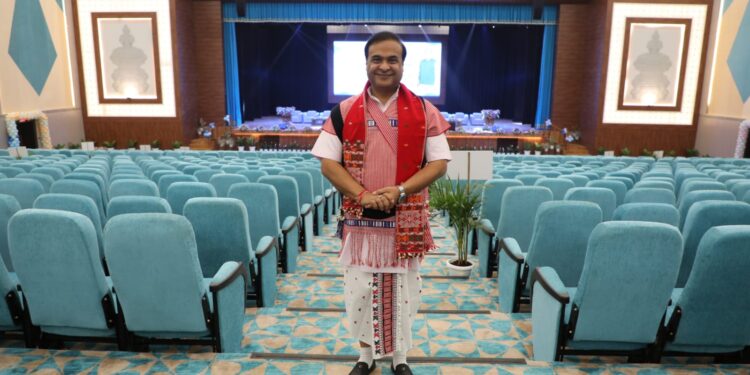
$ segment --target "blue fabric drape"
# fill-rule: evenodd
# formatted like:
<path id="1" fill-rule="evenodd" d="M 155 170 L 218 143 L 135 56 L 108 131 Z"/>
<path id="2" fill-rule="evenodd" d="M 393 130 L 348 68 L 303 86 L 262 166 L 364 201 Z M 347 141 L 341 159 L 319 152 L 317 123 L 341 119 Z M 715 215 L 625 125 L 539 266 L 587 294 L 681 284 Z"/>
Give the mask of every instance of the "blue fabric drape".
<path id="1" fill-rule="evenodd" d="M 485 4 L 420 4 L 410 3 L 406 4 L 390 3 L 307 3 L 247 2 L 246 7 L 246 17 L 239 19 L 225 14 L 225 21 L 270 23 L 277 22 L 348 23 L 384 23 L 389 24 L 412 23 L 503 23 L 548 24 L 557 22 L 557 6 L 544 6 L 541 20 L 533 20 L 533 8 L 529 5 Z"/>
<path id="2" fill-rule="evenodd" d="M 228 22 L 224 22 L 223 28 L 224 46 L 225 79 L 226 95 L 226 111 L 237 124 L 242 124 L 242 113 L 241 109 L 238 64 L 236 37 L 235 23 Z M 237 18 L 237 8 L 235 4 L 229 3 L 223 3 L 223 14 L 224 18 Z"/>
<path id="3" fill-rule="evenodd" d="M 539 76 L 539 88 L 537 100 L 537 107 L 534 125 L 542 124 L 550 117 L 552 94 L 552 88 L 554 72 L 554 62 L 556 47 L 556 25 L 545 25 L 544 30 L 542 53 L 542 58 Z"/>

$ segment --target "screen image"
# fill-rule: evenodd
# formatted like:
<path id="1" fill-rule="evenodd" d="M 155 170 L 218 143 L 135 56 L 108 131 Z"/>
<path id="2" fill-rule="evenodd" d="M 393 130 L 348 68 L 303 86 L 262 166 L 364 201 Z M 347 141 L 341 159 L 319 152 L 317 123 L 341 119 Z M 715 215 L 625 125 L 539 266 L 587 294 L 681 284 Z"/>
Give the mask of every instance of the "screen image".
<path id="1" fill-rule="evenodd" d="M 402 81 L 408 88 L 418 95 L 430 98 L 441 98 L 441 89 L 443 74 L 443 42 L 426 42 L 404 41 L 407 51 L 407 55 L 404 65 Z M 367 81 L 366 66 L 366 60 L 364 54 L 365 41 L 351 41 L 335 40 L 332 47 L 332 95 L 338 97 L 346 97 L 360 93 Z"/>

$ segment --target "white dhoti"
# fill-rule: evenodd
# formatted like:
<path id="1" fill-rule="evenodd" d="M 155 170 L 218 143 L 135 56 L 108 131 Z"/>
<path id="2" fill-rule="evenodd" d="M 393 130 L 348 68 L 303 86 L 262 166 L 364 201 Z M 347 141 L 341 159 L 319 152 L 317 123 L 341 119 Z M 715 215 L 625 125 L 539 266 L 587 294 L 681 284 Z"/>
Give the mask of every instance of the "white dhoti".
<path id="1" fill-rule="evenodd" d="M 391 354 L 395 351 L 406 353 L 412 346 L 412 325 L 417 313 L 420 302 L 421 288 L 421 280 L 418 269 L 409 270 L 404 273 L 375 273 L 365 272 L 353 267 L 345 267 L 344 286 L 346 310 L 349 321 L 349 327 L 352 337 L 371 346 L 374 358 L 378 359 Z"/>

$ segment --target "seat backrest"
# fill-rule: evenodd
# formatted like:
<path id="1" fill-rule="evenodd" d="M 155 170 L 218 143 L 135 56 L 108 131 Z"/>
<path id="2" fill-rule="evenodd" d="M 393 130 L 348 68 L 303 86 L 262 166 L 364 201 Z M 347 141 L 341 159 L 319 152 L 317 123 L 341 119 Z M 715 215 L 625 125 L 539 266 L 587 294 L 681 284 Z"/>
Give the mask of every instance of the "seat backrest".
<path id="1" fill-rule="evenodd" d="M 603 180 L 612 180 L 619 181 L 623 182 L 628 190 L 632 188 L 634 184 L 633 180 L 627 177 L 607 175 L 608 176 L 605 176 Z"/>
<path id="2" fill-rule="evenodd" d="M 248 179 L 248 182 L 257 182 L 259 178 L 269 175 L 265 172 L 260 170 L 248 170 L 244 171 L 241 171 L 237 173 L 240 174 L 244 176 Z"/>
<path id="3" fill-rule="evenodd" d="M 228 197 L 238 199 L 244 203 L 247 211 L 251 238 L 259 241 L 265 236 L 270 236 L 277 239 L 280 234 L 280 223 L 278 214 L 279 210 L 278 196 L 275 188 L 269 184 L 261 183 L 240 183 L 232 186 L 229 191 Z"/>
<path id="4" fill-rule="evenodd" d="M 576 201 L 549 201 L 541 204 L 537 211 L 532 235 L 526 258 L 529 270 L 546 266 L 554 268 L 564 285 L 569 286 L 577 285 L 583 265 L 589 237 L 594 228 L 602 221 L 602 212 L 598 205 L 590 202 Z M 527 288 L 531 286 L 528 282 Z"/>
<path id="5" fill-rule="evenodd" d="M 283 168 L 275 167 L 263 167 L 259 169 L 265 172 L 269 175 L 277 175 L 285 171 L 284 170 Z"/>
<path id="6" fill-rule="evenodd" d="M 607 188 L 585 187 L 577 187 L 568 190 L 563 200 L 572 201 L 583 201 L 597 204 L 602 211 L 602 221 L 610 221 L 617 205 L 617 203 L 615 192 Z"/>
<path id="7" fill-rule="evenodd" d="M 584 187 L 590 180 L 590 178 L 584 175 L 578 174 L 574 174 L 576 175 L 566 175 L 560 176 L 560 178 L 565 179 L 567 179 L 571 181 L 575 184 L 575 187 Z"/>
<path id="8" fill-rule="evenodd" d="M 58 168 L 50 167 L 44 166 L 46 167 L 38 167 L 33 169 L 31 173 L 38 173 L 47 175 L 51 177 L 55 180 L 58 180 L 64 177 L 64 173 Z"/>
<path id="9" fill-rule="evenodd" d="M 237 199 L 231 198 L 192 198 L 185 205 L 183 214 L 191 224 L 194 230 L 201 269 L 205 278 L 213 277 L 222 265 L 228 261 L 240 262 L 245 265 L 249 264 L 250 260 L 255 258 L 250 235 L 247 211 L 243 203 Z"/>
<path id="10" fill-rule="evenodd" d="M 32 322 L 44 329 L 50 327 L 67 327 L 106 330 L 107 325 L 102 306 L 102 299 L 110 292 L 105 277 L 98 248 L 95 229 L 90 219 L 78 213 L 56 210 L 28 209 L 17 212 L 9 221 L 8 228 L 10 254 L 27 303 Z"/>
<path id="11" fill-rule="evenodd" d="M 108 210 L 109 218 L 119 215 L 133 213 L 172 213 L 171 208 L 167 200 L 159 197 L 137 196 L 121 196 L 111 199 L 108 205 Z"/>
<path id="12" fill-rule="evenodd" d="M 526 186 L 534 186 L 535 182 L 543 178 L 545 178 L 545 176 L 538 174 L 533 174 L 525 173 L 523 174 L 519 174 L 515 176 L 515 180 L 516 179 L 520 181 Z"/>
<path id="13" fill-rule="evenodd" d="M 318 168 L 310 168 L 306 167 L 300 168 L 299 167 L 295 170 L 300 171 L 308 172 L 312 177 L 313 191 L 314 196 L 318 196 L 323 197 L 324 195 L 324 186 L 323 181 L 324 179 L 321 170 Z"/>
<path id="14" fill-rule="evenodd" d="M 182 174 L 180 171 L 172 169 L 162 169 L 152 170 L 149 166 L 146 173 L 152 181 L 158 184 L 159 179 L 163 176 L 170 175 L 177 175 Z"/>
<path id="15" fill-rule="evenodd" d="M 731 192 L 720 190 L 696 190 L 688 193 L 680 199 L 679 205 L 680 221 L 679 228 L 682 230 L 689 211 L 693 204 L 700 201 L 714 200 L 729 201 L 736 201 L 735 197 Z"/>
<path id="16" fill-rule="evenodd" d="M 229 174 L 236 174 L 239 172 L 248 170 L 247 166 L 241 165 L 226 165 L 221 167 L 221 170 Z"/>
<path id="17" fill-rule="evenodd" d="M 750 225 L 750 204 L 742 202 L 730 201 L 713 201 L 709 200 L 694 203 L 689 210 L 682 230 L 685 240 L 685 247 L 678 280 L 676 285 L 680 288 L 684 286 L 691 271 L 697 249 L 701 239 L 707 230 L 715 226 L 730 225 Z"/>
<path id="18" fill-rule="evenodd" d="M 207 167 L 198 165 L 189 165 L 191 166 L 187 166 L 181 171 L 185 174 L 191 175 L 195 175 L 196 172 L 202 170 L 211 170 Z"/>
<path id="19" fill-rule="evenodd" d="M 167 200 L 174 214 L 183 214 L 184 205 L 192 198 L 203 197 L 209 198 L 218 196 L 214 187 L 214 186 L 208 183 L 198 182 L 174 182 L 167 190 Z"/>
<path id="20" fill-rule="evenodd" d="M 626 194 L 628 189 L 624 182 L 612 179 L 603 179 L 601 180 L 597 180 L 591 181 L 585 185 L 586 187 L 590 187 L 607 188 L 611 190 L 615 193 L 617 200 L 617 204 L 618 206 L 623 203 Z"/>
<path id="21" fill-rule="evenodd" d="M 680 216 L 679 212 L 673 205 L 661 203 L 649 203 L 628 203 L 621 205 L 615 209 L 612 219 L 616 221 L 641 221 L 662 223 L 674 226 L 679 228 L 679 222 Z"/>
<path id="22" fill-rule="evenodd" d="M 176 174 L 172 175 L 165 175 L 159 178 L 158 183 L 159 193 L 162 198 L 167 198 L 167 190 L 171 184 L 178 182 L 198 182 L 197 177 L 181 174 Z"/>
<path id="23" fill-rule="evenodd" d="M 95 182 L 85 180 L 71 179 L 66 178 L 55 182 L 50 189 L 50 193 L 67 194 L 75 194 L 87 196 L 93 200 L 99 211 L 101 221 L 106 221 L 104 206 L 101 199 L 101 193 Z"/>
<path id="24" fill-rule="evenodd" d="M 705 190 L 721 190 L 719 191 L 727 190 L 725 185 L 722 183 L 717 181 L 701 180 L 693 180 L 691 179 L 683 183 L 679 192 L 680 197 L 684 196 L 690 192 L 694 191 Z"/>
<path id="25" fill-rule="evenodd" d="M 509 187 L 518 186 L 524 186 L 521 181 L 513 179 L 492 179 L 484 183 L 483 186 L 481 198 L 480 217 L 482 219 L 488 219 L 495 228 L 497 227 L 502 209 L 502 199 L 505 192 Z"/>
<path id="26" fill-rule="evenodd" d="M 750 180 L 742 180 L 732 186 L 731 191 L 735 196 L 738 200 L 743 198 L 745 194 L 749 191 L 750 191 Z"/>
<path id="27" fill-rule="evenodd" d="M 95 183 L 99 190 L 101 195 L 101 202 L 108 202 L 108 193 L 107 189 L 108 183 L 100 174 L 76 170 L 75 171 L 65 176 L 64 179 L 70 179 L 88 181 Z"/>
<path id="28" fill-rule="evenodd" d="M 16 167 L 0 167 L 0 172 L 4 175 L 9 178 L 15 177 L 17 175 L 21 173 L 25 173 L 26 172 L 24 169 Z"/>
<path id="29" fill-rule="evenodd" d="M 22 173 L 17 175 L 16 174 L 16 178 L 23 178 L 37 181 L 41 183 L 45 192 L 48 192 L 51 186 L 55 181 L 53 178 L 45 174 L 33 173 Z"/>
<path id="30" fill-rule="evenodd" d="M 624 203 L 660 203 L 669 204 L 674 206 L 676 198 L 674 192 L 670 190 L 662 188 L 647 188 L 635 188 L 628 191 L 625 196 Z"/>
<path id="31" fill-rule="evenodd" d="M 530 242 L 537 210 L 542 203 L 553 200 L 552 192 L 547 187 L 527 186 L 517 186 L 508 188 L 503 195 L 502 202 L 502 208 L 497 230 L 497 238 L 513 237 L 521 247 L 522 251 L 528 249 Z"/>
<path id="32" fill-rule="evenodd" d="M 635 184 L 633 188 L 660 188 L 669 190 L 674 192 L 674 187 L 673 183 L 661 180 L 643 179 Z"/>
<path id="33" fill-rule="evenodd" d="M 206 170 L 199 170 L 194 173 L 194 175 L 198 182 L 202 182 L 209 183 L 210 180 L 212 176 L 219 174 L 223 174 L 225 172 L 218 170 L 208 169 Z"/>
<path id="34" fill-rule="evenodd" d="M 237 174 L 223 173 L 225 174 L 221 174 L 215 175 L 210 178 L 209 183 L 214 186 L 218 197 L 226 197 L 229 190 L 232 185 L 238 183 L 245 183 L 249 182 L 247 178 L 243 175 Z"/>
<path id="35" fill-rule="evenodd" d="M 566 192 L 570 189 L 575 187 L 575 184 L 571 181 L 566 179 L 554 178 L 542 178 L 535 182 L 534 186 L 541 186 L 549 188 L 552 191 L 554 200 L 562 200 L 565 196 Z"/>
<path id="36" fill-rule="evenodd" d="M 148 196 L 159 197 L 159 191 L 157 185 L 152 181 L 145 179 L 119 179 L 115 181 L 112 181 L 109 187 L 109 199 L 122 196 Z"/>
<path id="37" fill-rule="evenodd" d="M 750 322 L 747 318 L 747 313 L 750 309 L 750 278 L 746 277 L 750 265 L 750 225 L 737 225 L 735 226 L 717 226 L 706 231 L 699 244 L 692 270 L 682 293 L 675 303 L 682 311 L 678 329 L 673 342 L 677 344 L 708 346 L 736 346 L 740 348 L 747 346 L 750 341 Z"/>
<path id="38" fill-rule="evenodd" d="M 41 195 L 35 200 L 33 208 L 53 210 L 59 210 L 78 213 L 87 217 L 93 223 L 96 234 L 98 249 L 103 259 L 103 250 L 102 230 L 103 224 L 96 206 L 93 200 L 87 196 L 74 194 L 59 194 L 51 193 Z"/>
<path id="39" fill-rule="evenodd" d="M 198 256 L 194 232 L 190 223 L 184 216 L 171 214 L 145 213 L 118 215 L 110 220 L 105 229 L 105 251 L 113 284 L 117 292 L 118 301 L 121 303 L 126 325 L 131 332 L 202 332 L 207 330 L 201 299 L 209 292 L 204 284 Z"/>
<path id="40" fill-rule="evenodd" d="M 578 307 L 578 316 L 574 336 L 575 341 L 600 341 L 638 343 L 651 343 L 655 341 L 657 332 L 677 277 L 682 251 L 682 238 L 676 227 L 659 223 L 624 221 L 612 221 L 599 224 L 591 234 L 578 288 L 572 299 L 573 305 Z"/>
<path id="41" fill-rule="evenodd" d="M 300 171 L 287 171 L 279 174 L 285 176 L 289 176 L 293 178 L 297 181 L 299 196 L 300 206 L 306 204 L 314 204 L 313 185 L 312 178 L 308 172 Z"/>
<path id="42" fill-rule="evenodd" d="M 27 208 L 31 208 L 35 199 L 40 195 L 44 193 L 44 189 L 42 184 L 35 180 L 16 178 L 9 178 L 5 179 L 0 179 L 0 194 L 5 194 L 13 196 L 19 203 L 22 209 Z"/>
<path id="43" fill-rule="evenodd" d="M 21 207 L 15 197 L 5 194 L 0 194 L 0 255 L 6 266 L 8 271 L 12 272 L 14 270 L 8 247 L 8 234 L 7 230 L 8 226 L 8 222 L 15 213 L 21 210 Z"/>
<path id="44" fill-rule="evenodd" d="M 289 176 L 279 176 L 265 176 L 258 179 L 258 183 L 268 184 L 274 187 L 277 193 L 279 204 L 279 218 L 282 222 L 289 216 L 296 218 L 300 216 L 300 210 L 299 197 L 297 182 L 295 179 Z"/>

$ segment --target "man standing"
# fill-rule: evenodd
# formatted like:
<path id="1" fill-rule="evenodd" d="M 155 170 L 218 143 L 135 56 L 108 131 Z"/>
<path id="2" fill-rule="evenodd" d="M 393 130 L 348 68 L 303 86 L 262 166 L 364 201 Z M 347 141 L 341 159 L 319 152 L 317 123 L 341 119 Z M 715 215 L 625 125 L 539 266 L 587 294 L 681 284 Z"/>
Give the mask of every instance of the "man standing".
<path id="1" fill-rule="evenodd" d="M 411 327 L 418 311 L 421 289 L 419 266 L 426 252 L 434 247 L 428 220 L 428 186 L 445 173 L 451 156 L 444 132 L 450 127 L 434 105 L 421 99 L 400 83 L 407 50 L 398 36 L 390 32 L 381 32 L 372 36 L 365 45 L 366 66 L 368 81 L 363 92 L 340 103 L 326 122 L 312 152 L 321 162 L 322 172 L 344 197 L 342 207 L 343 214 L 342 245 L 339 261 L 345 267 L 344 288 L 346 308 L 351 334 L 360 342 L 360 358 L 350 374 L 368 374 L 376 368 L 374 360 L 392 354 L 392 369 L 397 374 L 412 374 L 405 357 L 411 346 Z"/>

